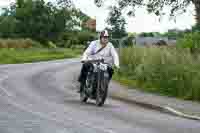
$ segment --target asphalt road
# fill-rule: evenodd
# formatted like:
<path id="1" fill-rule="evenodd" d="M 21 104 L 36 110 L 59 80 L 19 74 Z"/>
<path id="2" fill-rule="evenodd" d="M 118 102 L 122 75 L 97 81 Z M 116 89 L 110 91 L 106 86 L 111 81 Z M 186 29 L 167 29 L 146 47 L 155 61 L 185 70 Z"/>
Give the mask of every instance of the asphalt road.
<path id="1" fill-rule="evenodd" d="M 0 133 L 199 133 L 200 127 L 200 122 L 186 119 L 170 115 L 153 110 L 149 110 L 138 106 L 131 105 L 108 98 L 104 106 L 102 107 L 96 107 L 94 101 L 90 101 L 86 104 L 81 104 L 79 100 L 79 96 L 76 92 L 73 81 L 80 69 L 80 65 L 77 59 L 72 60 L 65 60 L 25 64 L 13 65 L 0 65 Z"/>

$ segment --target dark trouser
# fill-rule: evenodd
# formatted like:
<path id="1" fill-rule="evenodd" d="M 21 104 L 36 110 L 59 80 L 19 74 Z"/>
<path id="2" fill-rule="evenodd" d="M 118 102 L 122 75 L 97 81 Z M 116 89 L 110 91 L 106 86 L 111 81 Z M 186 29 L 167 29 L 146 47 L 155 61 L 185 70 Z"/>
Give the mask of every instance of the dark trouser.
<path id="1" fill-rule="evenodd" d="M 80 83 L 84 83 L 86 79 L 87 75 L 88 72 L 93 70 L 93 65 L 90 63 L 84 63 L 82 66 L 80 75 L 78 80 Z M 109 80 L 111 80 L 112 76 L 114 72 L 114 70 L 110 67 L 108 67 Z"/>

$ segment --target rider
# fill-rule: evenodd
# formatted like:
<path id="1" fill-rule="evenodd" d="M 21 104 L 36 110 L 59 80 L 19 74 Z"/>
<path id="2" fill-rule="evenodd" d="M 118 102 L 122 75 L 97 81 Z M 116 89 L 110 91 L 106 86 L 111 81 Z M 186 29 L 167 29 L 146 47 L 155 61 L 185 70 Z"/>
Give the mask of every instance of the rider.
<path id="1" fill-rule="evenodd" d="M 113 66 L 113 65 L 117 68 L 119 68 L 119 57 L 114 47 L 110 41 L 109 43 L 109 35 L 107 30 L 102 30 L 104 31 L 100 32 L 100 39 L 98 40 L 92 41 L 88 47 L 84 52 L 82 58 L 82 62 L 83 62 L 89 58 L 95 59 L 96 58 L 103 58 L 105 63 L 107 63 L 111 66 Z M 92 64 L 90 63 L 84 63 L 82 67 L 80 75 L 78 81 L 81 83 L 80 88 L 81 89 L 84 83 L 87 76 L 87 73 L 90 68 L 92 68 Z M 108 67 L 109 78 L 111 79 L 114 71 L 113 71 L 112 67 Z M 81 90 L 77 91 L 80 92 L 80 91 Z"/>

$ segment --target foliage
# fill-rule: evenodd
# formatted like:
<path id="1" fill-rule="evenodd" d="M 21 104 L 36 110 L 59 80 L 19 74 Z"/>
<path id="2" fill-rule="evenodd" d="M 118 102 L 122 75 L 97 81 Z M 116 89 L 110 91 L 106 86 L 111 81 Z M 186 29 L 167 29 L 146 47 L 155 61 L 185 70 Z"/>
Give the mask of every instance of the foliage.
<path id="1" fill-rule="evenodd" d="M 80 11 L 81 10 L 76 9 L 68 3 L 70 6 L 66 6 L 67 1 L 58 0 L 56 5 L 50 2 L 47 3 L 43 0 L 18 0 L 17 2 L 11 5 L 7 8 L 3 10 L 2 14 L 0 16 L 0 38 L 30 38 L 38 41 L 42 44 L 48 47 L 50 41 L 56 45 L 66 41 L 64 40 L 60 40 L 65 33 L 70 33 L 74 31 L 83 32 L 76 29 L 83 29 L 81 24 L 89 18 L 89 17 Z M 70 43 L 79 43 L 78 37 L 74 36 L 71 36 L 72 40 L 68 41 Z M 63 46 L 62 44 L 58 46 Z M 73 44 L 68 44 L 71 45 Z"/>
<path id="2" fill-rule="evenodd" d="M 165 95 L 178 97 L 180 98 L 193 100 L 200 101 L 200 69 L 199 63 L 200 65 L 200 60 L 194 59 L 190 53 L 189 49 L 180 49 L 163 47 L 159 48 L 151 47 L 153 48 L 133 47 L 131 48 L 127 48 L 123 49 L 120 60 L 121 64 L 121 70 L 116 74 L 118 80 L 122 79 L 123 80 L 125 79 L 132 82 L 136 88 L 140 88 L 143 90 L 161 94 Z"/>
<path id="3" fill-rule="evenodd" d="M 200 25 L 200 4 L 199 0 L 117 0 L 117 5 L 114 5 L 118 7 L 120 11 L 126 10 L 128 9 L 127 15 L 134 16 L 135 14 L 136 7 L 140 7 L 142 6 L 146 7 L 146 8 L 149 13 L 153 13 L 158 16 L 166 15 L 167 13 L 165 10 L 166 7 L 170 7 L 170 14 L 169 12 L 170 17 L 175 17 L 179 14 L 184 13 L 186 12 L 187 8 L 191 3 L 194 4 L 196 13 L 196 17 L 197 25 Z M 94 2 L 98 7 L 103 6 L 105 5 L 103 5 L 107 0 L 94 0 Z M 113 4 L 115 4 L 114 2 Z"/>
<path id="4" fill-rule="evenodd" d="M 109 25 L 110 26 L 109 31 L 111 31 L 112 37 L 113 38 L 121 38 L 125 36 L 127 36 L 126 29 L 125 31 L 125 26 L 126 24 L 125 19 L 122 15 L 122 13 L 116 8 L 118 7 L 112 7 L 110 12 L 109 13 L 109 17 L 107 18 L 107 22 Z"/>
<path id="5" fill-rule="evenodd" d="M 192 31 L 195 32 L 200 32 L 200 25 L 196 25 L 192 27 Z"/>
<path id="6" fill-rule="evenodd" d="M 140 33 L 139 36 L 142 37 L 154 37 L 154 33 L 152 32 L 147 33 L 149 32 L 142 32 L 144 33 Z"/>
<path id="7" fill-rule="evenodd" d="M 91 41 L 96 39 L 97 34 L 93 32 L 86 30 L 80 32 L 78 31 L 67 32 L 63 33 L 60 37 L 60 40 L 58 42 L 58 46 L 63 47 L 72 47 L 72 45 L 86 45 L 87 41 Z"/>
<path id="8" fill-rule="evenodd" d="M 200 47 L 200 33 L 198 32 L 192 32 L 194 33 L 185 34 L 183 38 L 181 38 L 178 40 L 177 45 L 178 47 L 189 48 L 194 48 L 199 49 Z"/>
<path id="9" fill-rule="evenodd" d="M 57 48 L 56 44 L 52 43 L 54 42 L 48 41 L 48 48 Z"/>
<path id="10" fill-rule="evenodd" d="M 135 35 L 129 35 L 127 39 L 124 41 L 124 44 L 127 48 L 129 46 L 133 46 L 134 45 L 133 41 L 135 37 Z"/>
<path id="11" fill-rule="evenodd" d="M 3 15 L 7 14 L 8 15 L 4 17 L 1 22 L 0 29 L 3 38 L 4 37 L 10 37 L 15 36 L 23 38 L 26 37 L 34 39 L 42 42 L 46 42 L 46 40 L 52 40 L 58 36 L 65 28 L 65 23 L 67 18 L 67 14 L 69 16 L 63 9 L 57 9 L 54 5 L 50 3 L 46 3 L 42 0 L 38 0 L 34 1 L 30 0 L 22 2 L 21 0 L 16 2 L 18 3 L 9 8 L 5 14 Z M 8 27 L 5 27 L 6 21 L 10 21 L 11 24 L 8 25 L 12 25 L 9 33 L 5 34 Z M 8 20 L 10 19 L 14 20 L 12 21 Z M 5 31 L 3 30 L 1 29 L 5 29 Z"/>

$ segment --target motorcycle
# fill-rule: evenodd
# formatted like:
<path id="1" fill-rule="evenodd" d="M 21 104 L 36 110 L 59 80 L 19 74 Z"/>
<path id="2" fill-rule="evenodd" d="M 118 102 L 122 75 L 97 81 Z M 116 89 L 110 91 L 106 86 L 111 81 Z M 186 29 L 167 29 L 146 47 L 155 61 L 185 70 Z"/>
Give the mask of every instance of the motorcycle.
<path id="1" fill-rule="evenodd" d="M 101 106 L 104 104 L 107 97 L 109 81 L 109 78 L 108 67 L 111 67 L 107 64 L 103 62 L 105 61 L 103 59 L 99 59 L 97 60 L 88 60 L 87 62 L 91 63 L 93 67 L 92 68 L 92 69 L 88 71 L 87 77 L 83 85 L 83 87 L 80 92 L 80 98 L 81 102 L 87 103 L 88 98 L 95 100 L 96 100 L 96 104 L 97 106 Z"/>

